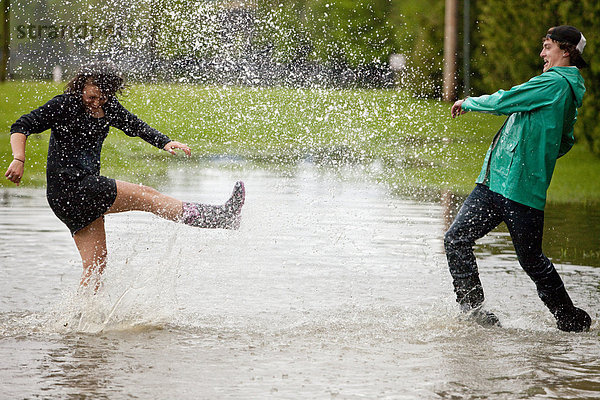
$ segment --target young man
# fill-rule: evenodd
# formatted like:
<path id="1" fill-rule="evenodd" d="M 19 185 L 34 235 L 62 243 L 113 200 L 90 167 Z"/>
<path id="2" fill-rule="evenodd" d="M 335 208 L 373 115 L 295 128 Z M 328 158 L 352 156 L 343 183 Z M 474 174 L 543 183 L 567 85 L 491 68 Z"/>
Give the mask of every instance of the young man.
<path id="1" fill-rule="evenodd" d="M 445 236 L 445 248 L 457 300 L 462 310 L 470 313 L 482 323 L 493 325 L 500 323 L 494 314 L 481 310 L 484 295 L 473 250 L 474 243 L 504 221 L 509 230 L 520 265 L 534 282 L 539 296 L 556 319 L 558 330 L 579 332 L 588 330 L 592 321 L 586 312 L 574 306 L 553 264 L 542 252 L 542 241 L 546 192 L 551 180 L 556 160 L 570 150 L 574 142 L 573 127 L 585 92 L 584 81 L 578 69 L 587 66 L 581 55 L 586 40 L 579 30 L 571 26 L 558 26 L 549 29 L 543 40 L 543 46 L 540 56 L 544 59 L 543 73 L 522 84 L 505 91 L 501 90 L 493 94 L 456 101 L 450 110 L 453 118 L 470 110 L 509 116 L 489 147 L 476 187 L 466 200 Z"/>

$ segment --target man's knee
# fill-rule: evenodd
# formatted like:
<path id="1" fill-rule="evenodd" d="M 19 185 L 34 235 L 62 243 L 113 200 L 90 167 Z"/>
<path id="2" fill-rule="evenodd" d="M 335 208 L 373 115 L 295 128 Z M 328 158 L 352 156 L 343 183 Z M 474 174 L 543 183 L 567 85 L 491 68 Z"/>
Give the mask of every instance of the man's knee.
<path id="1" fill-rule="evenodd" d="M 444 246 L 447 252 L 457 249 L 466 247 L 470 247 L 472 244 L 471 240 L 452 227 L 445 232 L 444 238 Z"/>

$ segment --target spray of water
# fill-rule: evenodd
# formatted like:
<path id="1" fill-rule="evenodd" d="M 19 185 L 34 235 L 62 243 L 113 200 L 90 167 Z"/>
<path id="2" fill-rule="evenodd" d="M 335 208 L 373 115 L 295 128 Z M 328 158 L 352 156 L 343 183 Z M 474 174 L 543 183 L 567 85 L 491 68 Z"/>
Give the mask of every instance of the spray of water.
<path id="1" fill-rule="evenodd" d="M 16 0 L 12 5 L 12 21 L 17 33 L 16 42 L 21 46 L 10 63 L 14 75 L 36 76 L 27 65 L 52 66 L 56 80 L 73 72 L 80 64 L 96 59 L 111 60 L 125 70 L 135 84 L 120 101 L 150 124 L 175 139 L 188 143 L 197 155 L 189 164 L 217 156 L 238 162 L 244 160 L 291 169 L 306 163 L 337 173 L 344 180 L 348 168 L 361 171 L 361 176 L 386 187 L 394 194 L 437 197 L 449 173 L 440 155 L 461 146 L 440 117 L 443 107 L 436 101 L 415 100 L 414 96 L 432 92 L 433 83 L 422 77 L 410 58 L 389 56 L 403 51 L 387 18 L 388 6 L 362 0 L 349 9 L 344 4 L 322 1 L 305 8 L 288 2 L 126 0 L 42 2 L 36 6 Z M 162 249 L 170 257 L 161 258 L 151 271 L 134 273 L 143 259 L 134 248 L 125 252 L 117 248 L 118 259 L 109 259 L 111 266 L 103 278 L 105 288 L 95 295 L 84 291 L 69 295 L 68 321 L 56 322 L 71 329 L 90 331 L 146 323 L 144 308 L 156 315 L 174 316 L 174 286 L 185 259 L 177 248 Z M 131 179 L 153 185 L 171 174 L 155 170 L 159 161 L 144 144 L 110 137 L 105 144 L 104 174 L 113 176 L 129 169 Z M 424 170 L 437 170 L 434 180 L 426 183 Z M 115 276 L 116 271 L 130 271 L 132 276 Z M 48 69 L 39 68 L 38 76 L 48 76 Z M 162 282 L 158 287 L 146 284 L 152 280 Z M 164 303 L 153 299 L 172 299 Z M 176 243 L 173 236 L 164 240 Z"/>

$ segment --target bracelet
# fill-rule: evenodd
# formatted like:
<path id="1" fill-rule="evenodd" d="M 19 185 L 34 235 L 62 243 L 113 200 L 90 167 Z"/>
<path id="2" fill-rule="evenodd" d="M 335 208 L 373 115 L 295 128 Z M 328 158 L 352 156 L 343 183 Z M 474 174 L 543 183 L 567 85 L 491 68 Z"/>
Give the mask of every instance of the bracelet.
<path id="1" fill-rule="evenodd" d="M 16 160 L 22 162 L 24 164 L 25 164 L 25 160 L 21 160 L 21 159 L 15 157 L 14 160 Z"/>

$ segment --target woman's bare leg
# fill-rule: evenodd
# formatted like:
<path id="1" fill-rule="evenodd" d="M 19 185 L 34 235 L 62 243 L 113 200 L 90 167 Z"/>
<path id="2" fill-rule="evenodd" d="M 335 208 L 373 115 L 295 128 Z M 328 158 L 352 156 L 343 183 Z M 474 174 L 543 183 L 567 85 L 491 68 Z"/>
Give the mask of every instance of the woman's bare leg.
<path id="1" fill-rule="evenodd" d="M 85 227 L 75 233 L 73 237 L 82 259 L 83 267 L 83 271 L 80 284 L 86 287 L 95 276 L 96 280 L 103 272 L 106 265 L 107 252 L 106 239 L 104 224 L 104 219 L 100 217 Z M 98 290 L 99 281 L 97 279 L 95 289 Z"/>
<path id="2" fill-rule="evenodd" d="M 193 226 L 205 228 L 239 229 L 240 215 L 245 198 L 245 190 L 243 182 L 237 182 L 231 197 L 224 205 L 212 205 L 184 202 L 164 194 L 150 187 L 117 180 L 117 197 L 107 213 L 113 213 L 129 211 L 146 211 L 171 221 L 180 222 Z"/>
<path id="3" fill-rule="evenodd" d="M 117 181 L 117 198 L 107 213 L 121 212 L 133 210 L 148 211 L 167 219 L 177 221 L 181 219 L 182 211 L 182 202 L 178 200 L 162 194 L 152 188 L 119 181 Z M 93 278 L 98 279 L 106 267 L 107 249 L 104 219 L 100 217 L 74 234 L 74 239 L 82 260 L 83 270 L 80 286 L 87 286 Z M 99 283 L 99 279 L 95 284 L 97 291 Z"/>
<path id="4" fill-rule="evenodd" d="M 165 219 L 177 222 L 181 220 L 183 211 L 183 202 L 167 195 L 161 193 L 150 187 L 117 180 L 117 196 L 114 203 L 106 213 L 115 213 L 129 211 L 143 211 L 150 212 Z"/>

